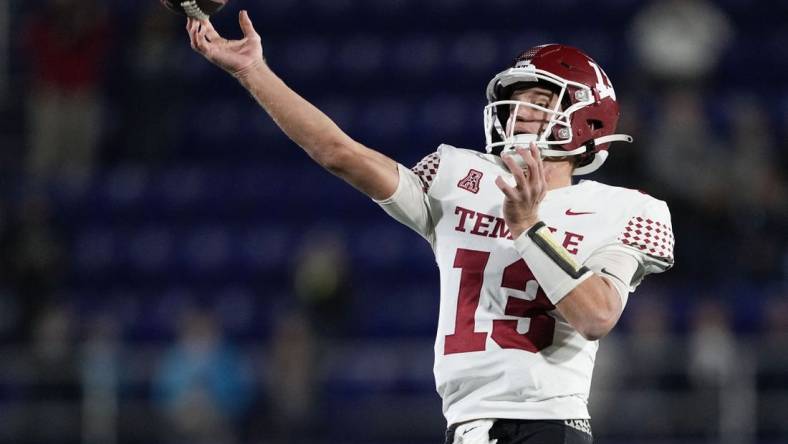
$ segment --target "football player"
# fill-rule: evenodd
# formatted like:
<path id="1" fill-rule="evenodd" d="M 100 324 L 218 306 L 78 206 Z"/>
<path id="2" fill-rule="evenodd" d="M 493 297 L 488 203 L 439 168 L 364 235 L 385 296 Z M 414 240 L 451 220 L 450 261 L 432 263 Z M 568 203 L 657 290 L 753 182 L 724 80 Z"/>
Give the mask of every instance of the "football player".
<path id="1" fill-rule="evenodd" d="M 517 56 L 513 66 L 496 75 L 487 86 L 485 111 L 486 153 L 443 145 L 410 169 L 350 138 L 325 115 L 289 88 L 265 63 L 260 39 L 245 11 L 238 17 L 244 38 L 226 41 L 207 21 L 188 20 L 187 27 L 193 49 L 237 78 L 288 136 L 322 166 L 370 197 L 394 218 L 416 231 L 432 245 L 440 272 L 440 311 L 435 348 L 434 374 L 448 424 L 447 443 L 592 443 L 587 402 L 598 341 L 615 326 L 630 294 L 647 274 L 665 271 L 673 265 L 673 239 L 667 204 L 640 192 L 586 180 L 573 184 L 573 176 L 591 173 L 603 164 L 612 141 L 631 141 L 630 136 L 615 134 L 620 109 L 612 84 L 600 66 L 576 48 L 555 44 L 534 47 Z"/>

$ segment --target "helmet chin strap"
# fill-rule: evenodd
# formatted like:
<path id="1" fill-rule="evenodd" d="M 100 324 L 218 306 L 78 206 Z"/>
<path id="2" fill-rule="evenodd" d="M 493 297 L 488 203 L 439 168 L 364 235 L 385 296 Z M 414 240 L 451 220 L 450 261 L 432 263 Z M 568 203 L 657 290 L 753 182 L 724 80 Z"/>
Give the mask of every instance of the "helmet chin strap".
<path id="1" fill-rule="evenodd" d="M 535 134 L 524 133 L 515 135 L 508 139 L 501 152 L 501 154 L 507 153 L 514 154 L 517 147 L 529 148 L 531 143 L 535 143 L 540 152 L 542 158 L 549 157 L 563 157 L 581 154 L 586 152 L 586 147 L 582 146 L 570 151 L 559 150 L 550 148 L 552 144 L 538 140 L 538 136 Z"/>
<path id="2" fill-rule="evenodd" d="M 592 161 L 588 164 L 575 169 L 572 174 L 575 176 L 583 175 L 591 173 L 597 170 L 605 162 L 609 155 L 608 150 L 601 150 L 596 152 Z M 616 141 L 620 141 L 630 143 L 634 142 L 632 136 L 621 134 L 613 134 L 593 139 L 594 146 L 597 146 Z"/>
<path id="3" fill-rule="evenodd" d="M 506 144 L 503 149 L 505 151 L 512 151 L 518 146 L 525 147 L 529 147 L 531 143 L 537 142 L 537 146 L 541 149 L 546 147 L 548 145 L 538 143 L 538 138 L 536 134 L 530 134 L 524 133 L 522 134 L 517 134 L 508 139 L 510 143 Z"/>
<path id="4" fill-rule="evenodd" d="M 500 155 L 511 155 L 521 167 L 525 167 L 525 163 L 515 151 L 516 147 L 529 147 L 531 143 L 536 143 L 542 157 L 564 157 L 577 155 L 585 153 L 587 150 L 586 146 L 581 146 L 574 150 L 568 151 L 549 149 L 549 144 L 539 141 L 536 134 L 517 134 L 510 138 L 507 143 L 503 148 Z M 609 155 L 608 150 L 601 150 L 596 152 L 593 159 L 589 164 L 576 168 L 572 174 L 576 176 L 588 174 L 594 172 L 605 162 Z M 632 143 L 633 139 L 631 136 L 622 134 L 613 134 L 593 139 L 594 146 L 598 146 L 617 141 Z"/>
<path id="5" fill-rule="evenodd" d="M 516 147 L 529 148 L 531 143 L 536 143 L 541 153 L 547 146 L 546 144 L 537 142 L 537 134 L 517 134 L 505 140 L 508 142 L 503 147 L 500 153 L 500 157 L 509 156 L 514 159 L 518 166 L 526 170 L 527 167 L 524 160 L 516 151 Z"/>
<path id="6" fill-rule="evenodd" d="M 620 134 L 614 134 L 610 135 L 604 136 L 594 139 L 594 144 L 598 146 L 604 144 L 616 141 L 620 141 L 629 143 L 633 143 L 633 137 L 628 135 Z"/>
<path id="7" fill-rule="evenodd" d="M 509 138 L 500 153 L 501 158 L 505 155 L 511 156 L 521 168 L 526 168 L 525 162 L 516 151 L 516 148 L 521 147 L 527 149 L 530 147 L 531 143 L 535 143 L 539 151 L 542 158 L 555 157 L 563 157 L 581 154 L 586 151 L 586 147 L 582 146 L 572 151 L 567 151 L 550 149 L 551 145 L 543 141 L 539 141 L 536 134 L 522 133 L 524 134 L 517 134 Z"/>

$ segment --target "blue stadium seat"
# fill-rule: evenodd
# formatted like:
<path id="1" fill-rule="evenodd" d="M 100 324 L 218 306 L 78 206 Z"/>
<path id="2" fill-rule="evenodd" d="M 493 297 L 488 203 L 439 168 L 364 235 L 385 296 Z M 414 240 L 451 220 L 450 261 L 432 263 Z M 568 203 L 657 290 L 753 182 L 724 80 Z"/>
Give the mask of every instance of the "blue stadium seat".
<path id="1" fill-rule="evenodd" d="M 225 226 L 199 226 L 186 233 L 180 248 L 179 254 L 190 271 L 196 274 L 203 273 L 220 273 L 227 270 L 231 253 L 231 242 L 230 235 Z"/>
<path id="2" fill-rule="evenodd" d="M 73 247 L 73 259 L 75 268 L 78 273 L 83 273 L 88 274 L 101 271 L 112 266 L 116 256 L 116 242 L 115 233 L 107 226 L 88 225 L 83 227 L 82 231 L 75 235 Z"/>
<path id="3" fill-rule="evenodd" d="M 439 39 L 432 35 L 424 33 L 408 35 L 398 40 L 393 50 L 393 68 L 401 70 L 402 73 L 408 76 L 415 76 L 438 75 L 440 70 L 445 67 L 444 62 L 444 45 Z"/>
<path id="4" fill-rule="evenodd" d="M 314 34 L 308 34 L 287 42 L 284 52 L 283 68 L 289 73 L 301 77 L 313 77 L 317 74 L 320 76 L 325 76 L 334 48 L 330 45 L 329 40 L 322 36 Z"/>
<path id="5" fill-rule="evenodd" d="M 353 77 L 370 76 L 376 73 L 383 68 L 388 61 L 384 45 L 380 37 L 375 34 L 363 34 L 351 36 L 345 41 L 340 43 L 335 61 L 339 72 Z"/>
<path id="6" fill-rule="evenodd" d="M 175 247 L 175 241 L 170 231 L 170 227 L 163 225 L 155 225 L 141 228 L 137 232 L 129 235 L 126 242 L 124 242 L 127 249 L 128 261 L 128 266 L 135 270 L 145 273 L 152 273 L 156 274 L 165 273 L 172 264 Z"/>

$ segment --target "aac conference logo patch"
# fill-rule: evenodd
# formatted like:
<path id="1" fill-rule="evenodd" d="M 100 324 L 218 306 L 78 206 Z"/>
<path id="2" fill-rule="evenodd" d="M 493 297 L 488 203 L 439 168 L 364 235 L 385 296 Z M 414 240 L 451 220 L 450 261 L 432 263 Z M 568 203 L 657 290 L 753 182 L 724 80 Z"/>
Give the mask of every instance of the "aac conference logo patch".
<path id="1" fill-rule="evenodd" d="M 467 175 L 462 179 L 458 182 L 457 186 L 475 194 L 479 191 L 480 182 L 483 176 L 482 172 L 472 169 L 470 169 Z"/>

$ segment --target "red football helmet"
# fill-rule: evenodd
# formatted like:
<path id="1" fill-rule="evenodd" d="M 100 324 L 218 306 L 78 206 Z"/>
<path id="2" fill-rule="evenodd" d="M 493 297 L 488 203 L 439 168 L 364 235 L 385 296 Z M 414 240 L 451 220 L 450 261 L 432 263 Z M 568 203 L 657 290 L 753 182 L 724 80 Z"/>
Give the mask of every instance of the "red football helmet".
<path id="1" fill-rule="evenodd" d="M 606 159 L 610 142 L 617 141 L 633 142 L 629 135 L 614 134 L 619 116 L 619 108 L 613 86 L 601 67 L 588 56 L 576 48 L 557 44 L 549 44 L 531 48 L 518 56 L 512 67 L 496 75 L 489 83 L 486 92 L 488 102 L 484 114 L 487 152 L 499 154 L 513 150 L 515 146 L 525 146 L 535 141 L 543 157 L 580 156 L 574 175 L 588 174 L 599 168 Z M 515 134 L 513 122 L 519 108 L 525 106 L 547 113 L 550 119 L 539 134 Z M 515 90 L 537 85 L 554 91 L 559 96 L 554 110 L 526 102 L 510 100 Z"/>

